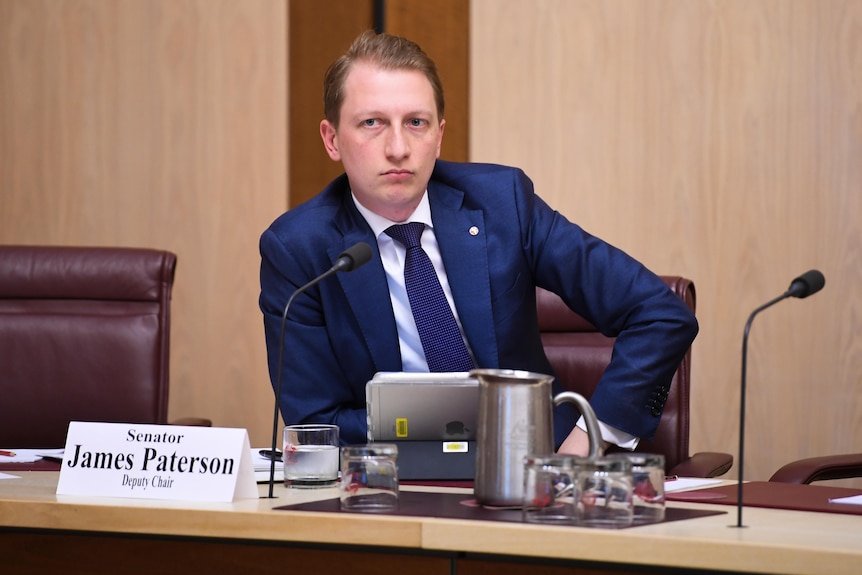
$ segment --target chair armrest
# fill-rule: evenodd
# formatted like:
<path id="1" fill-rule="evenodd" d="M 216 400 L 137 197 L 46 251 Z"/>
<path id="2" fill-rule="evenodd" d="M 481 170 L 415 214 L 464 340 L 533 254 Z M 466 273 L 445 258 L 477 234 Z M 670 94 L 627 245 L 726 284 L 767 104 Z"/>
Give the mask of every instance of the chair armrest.
<path id="1" fill-rule="evenodd" d="M 733 461 L 733 456 L 727 453 L 713 452 L 701 452 L 693 455 L 688 459 L 683 461 L 676 465 L 673 469 L 667 470 L 667 474 L 683 477 L 694 477 L 709 478 L 718 476 L 724 474 L 732 467 Z"/>
<path id="2" fill-rule="evenodd" d="M 855 453 L 816 457 L 797 460 L 787 464 L 774 473 L 770 480 L 776 482 L 806 484 L 816 481 L 862 477 L 862 453 Z"/>
<path id="3" fill-rule="evenodd" d="M 208 419 L 204 418 L 194 417 L 185 417 L 169 422 L 170 425 L 189 426 L 212 427 L 212 421 Z"/>

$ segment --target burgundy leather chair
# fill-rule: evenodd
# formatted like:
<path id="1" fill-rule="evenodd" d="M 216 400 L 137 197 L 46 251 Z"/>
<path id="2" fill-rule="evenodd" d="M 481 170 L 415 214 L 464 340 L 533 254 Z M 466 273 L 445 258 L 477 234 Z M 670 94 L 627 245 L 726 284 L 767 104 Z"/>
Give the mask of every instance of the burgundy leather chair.
<path id="1" fill-rule="evenodd" d="M 169 252 L 151 249 L 78 247 L 14 246 L 0 246 L 0 446 L 16 448 L 63 448 L 69 421 L 92 421 L 161 424 L 167 422 L 169 382 L 170 302 L 177 256 Z M 173 422 L 188 425 L 210 425 L 209 419 L 189 418 Z"/>
<path id="2" fill-rule="evenodd" d="M 610 360 L 614 339 L 606 337 L 587 321 L 570 310 L 557 295 L 540 288 L 536 290 L 541 335 L 546 354 L 564 388 L 578 393 L 589 399 Z M 656 435 L 652 440 L 641 439 L 636 451 L 664 454 L 666 474 L 692 477 L 714 477 L 726 473 L 732 466 L 733 458 L 730 454 L 713 452 L 689 453 L 689 435 L 691 364 L 691 349 L 689 349 L 673 378 L 669 394 Z M 696 300 L 693 282 L 685 278 L 673 276 L 662 278 L 675 293 L 695 312 Z"/>
<path id="3" fill-rule="evenodd" d="M 774 482 L 808 484 L 817 481 L 858 478 L 862 477 L 862 453 L 847 453 L 815 457 L 797 460 L 784 465 L 771 476 L 770 481 Z"/>

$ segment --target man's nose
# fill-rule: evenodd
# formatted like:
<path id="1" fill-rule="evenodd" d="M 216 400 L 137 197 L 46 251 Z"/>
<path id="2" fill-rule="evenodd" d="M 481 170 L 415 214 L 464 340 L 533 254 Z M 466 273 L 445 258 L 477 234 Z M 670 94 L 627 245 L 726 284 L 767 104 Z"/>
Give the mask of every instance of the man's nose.
<path id="1" fill-rule="evenodd" d="M 409 153 L 409 144 L 403 127 L 396 125 L 389 132 L 386 144 L 386 151 L 388 157 L 399 158 L 407 156 Z"/>

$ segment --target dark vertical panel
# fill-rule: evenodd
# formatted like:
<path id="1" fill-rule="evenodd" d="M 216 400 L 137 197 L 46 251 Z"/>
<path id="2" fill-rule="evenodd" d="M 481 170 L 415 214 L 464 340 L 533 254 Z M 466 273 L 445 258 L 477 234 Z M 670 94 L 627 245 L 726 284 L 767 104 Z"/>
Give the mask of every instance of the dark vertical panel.
<path id="1" fill-rule="evenodd" d="M 331 161 L 325 152 L 319 134 L 319 124 L 323 117 L 322 86 L 324 74 L 329 64 L 342 53 L 361 32 L 373 27 L 373 0 L 289 0 L 289 54 L 288 87 L 289 94 L 288 135 L 289 174 L 288 205 L 295 206 L 315 195 L 329 182 L 342 173 L 341 165 Z"/>
<path id="2" fill-rule="evenodd" d="M 388 33 L 404 36 L 418 43 L 435 61 L 444 86 L 446 101 L 445 117 L 447 122 L 441 155 L 442 160 L 467 161 L 469 157 L 469 0 L 385 0 L 385 26 Z"/>
<path id="3" fill-rule="evenodd" d="M 374 30 L 379 34 L 385 31 L 386 0 L 374 0 L 373 14 Z"/>
<path id="4" fill-rule="evenodd" d="M 450 160 L 464 161 L 468 160 L 469 0 L 303 0 L 289 0 L 289 176 L 288 205 L 294 206 L 317 194 L 323 187 L 342 172 L 340 164 L 332 162 L 325 153 L 319 135 L 319 123 L 322 118 L 322 79 L 328 65 L 346 49 L 354 38 L 365 29 L 381 26 L 387 32 L 405 36 L 417 42 L 437 63 L 445 90 L 447 123 L 441 157 Z"/>

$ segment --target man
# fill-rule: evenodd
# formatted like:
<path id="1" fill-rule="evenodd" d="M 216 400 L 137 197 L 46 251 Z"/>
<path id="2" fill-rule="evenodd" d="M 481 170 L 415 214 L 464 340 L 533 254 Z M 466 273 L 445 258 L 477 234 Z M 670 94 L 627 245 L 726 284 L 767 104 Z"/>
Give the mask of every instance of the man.
<path id="1" fill-rule="evenodd" d="M 345 173 L 310 201 L 281 215 L 261 236 L 261 295 L 271 379 L 276 386 L 280 324 L 285 304 L 295 290 L 329 268 L 342 251 L 360 241 L 373 246 L 372 261 L 358 270 L 329 278 L 297 297 L 291 306 L 285 333 L 281 411 L 286 422 L 329 422 L 339 424 L 344 443 L 366 442 L 365 384 L 377 371 L 427 371 L 438 361 L 422 339 L 422 320 L 415 320 L 404 268 L 411 266 L 407 242 L 391 226 L 412 221 L 437 277 L 423 280 L 427 286 L 439 282 L 454 319 L 454 343 L 447 343 L 443 355 L 453 355 L 460 347 L 462 359 L 451 371 L 476 368 L 511 368 L 553 374 L 538 333 L 535 288 L 541 286 L 560 295 L 569 306 L 608 335 L 617 337 L 613 359 L 590 401 L 601 424 L 603 440 L 631 449 L 640 437 L 652 437 L 660 420 L 647 406 L 652 396 L 661 395 L 697 332 L 696 318 L 658 277 L 623 252 L 590 235 L 553 210 L 534 194 L 532 182 L 518 169 L 495 165 L 450 163 L 438 160 L 445 126 L 443 90 L 434 64 L 415 43 L 395 36 L 365 32 L 326 72 L 324 91 L 325 117 L 319 129 L 328 156 L 343 165 Z M 555 409 L 555 444 L 561 452 L 585 455 L 589 442 L 570 403 Z"/>

